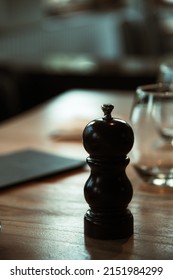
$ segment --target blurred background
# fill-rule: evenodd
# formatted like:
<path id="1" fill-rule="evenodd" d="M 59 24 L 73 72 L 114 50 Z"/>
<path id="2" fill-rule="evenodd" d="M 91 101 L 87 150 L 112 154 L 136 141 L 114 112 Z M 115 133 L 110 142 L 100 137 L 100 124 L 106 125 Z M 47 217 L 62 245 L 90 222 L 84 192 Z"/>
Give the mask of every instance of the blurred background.
<path id="1" fill-rule="evenodd" d="M 29 0 L 0 0 L 0 118 L 1 122 L 69 89 L 78 88 L 128 90 L 135 90 L 138 85 L 157 81 L 158 69 L 160 63 L 172 60 L 173 46 L 173 1 L 169 0 Z"/>

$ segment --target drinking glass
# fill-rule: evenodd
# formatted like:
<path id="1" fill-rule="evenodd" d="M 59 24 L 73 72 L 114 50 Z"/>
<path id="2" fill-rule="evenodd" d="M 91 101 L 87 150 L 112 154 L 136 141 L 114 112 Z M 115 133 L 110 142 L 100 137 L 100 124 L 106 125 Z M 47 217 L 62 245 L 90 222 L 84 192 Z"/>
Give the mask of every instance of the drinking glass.
<path id="1" fill-rule="evenodd" d="M 158 82 L 167 83 L 173 83 L 173 61 L 168 62 L 162 63 L 161 63 L 159 67 L 158 80 Z"/>
<path id="2" fill-rule="evenodd" d="M 158 83 L 158 84 L 139 86 L 136 91 L 130 117 L 131 125 L 134 131 L 135 141 L 131 154 L 131 162 L 142 179 L 149 184 L 160 186 L 166 186 L 173 187 L 173 84 Z"/>

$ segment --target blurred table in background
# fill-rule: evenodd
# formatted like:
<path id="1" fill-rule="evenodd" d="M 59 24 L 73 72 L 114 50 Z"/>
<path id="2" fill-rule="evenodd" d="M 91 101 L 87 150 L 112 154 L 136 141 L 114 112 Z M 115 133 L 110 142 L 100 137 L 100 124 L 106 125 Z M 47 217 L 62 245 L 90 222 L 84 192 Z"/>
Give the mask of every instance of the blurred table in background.
<path id="1" fill-rule="evenodd" d="M 0 121 L 20 113 L 53 97 L 67 90 L 76 88 L 91 89 L 131 90 L 134 91 L 138 85 L 153 83 L 156 81 L 160 60 L 155 58 L 129 57 L 120 58 L 119 60 L 106 59 L 99 59 L 95 57 L 83 54 L 74 55 L 69 55 L 61 53 L 49 55 L 40 60 L 25 60 L 20 61 L 12 60 L 1 62 L 0 67 L 0 89 L 1 87 L 0 97 L 2 100 L 1 107 Z"/>

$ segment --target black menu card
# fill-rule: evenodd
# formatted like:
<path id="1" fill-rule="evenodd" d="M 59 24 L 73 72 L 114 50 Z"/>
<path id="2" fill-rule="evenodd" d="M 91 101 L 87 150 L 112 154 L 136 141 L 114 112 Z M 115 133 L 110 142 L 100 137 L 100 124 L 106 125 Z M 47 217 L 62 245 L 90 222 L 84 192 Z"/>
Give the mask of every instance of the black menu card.
<path id="1" fill-rule="evenodd" d="M 85 165 L 85 161 L 80 160 L 76 159 L 68 158 L 53 154 L 36 150 L 29 149 L 27 150 L 23 150 L 6 154 L 0 155 L 0 189 L 3 188 L 14 185 L 37 179 L 48 176 L 62 173 L 81 168 Z"/>

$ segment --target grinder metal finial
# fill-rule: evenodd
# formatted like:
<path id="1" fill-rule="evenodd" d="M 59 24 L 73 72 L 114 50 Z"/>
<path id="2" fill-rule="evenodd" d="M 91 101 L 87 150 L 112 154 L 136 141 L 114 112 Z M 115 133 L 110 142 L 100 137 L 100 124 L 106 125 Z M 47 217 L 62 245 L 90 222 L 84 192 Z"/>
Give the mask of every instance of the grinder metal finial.
<path id="1" fill-rule="evenodd" d="M 104 111 L 104 119 L 112 119 L 111 112 L 113 111 L 114 107 L 112 104 L 104 104 L 101 106 L 103 113 Z"/>

